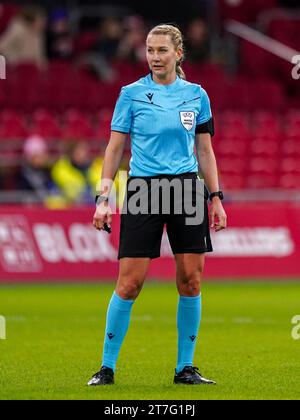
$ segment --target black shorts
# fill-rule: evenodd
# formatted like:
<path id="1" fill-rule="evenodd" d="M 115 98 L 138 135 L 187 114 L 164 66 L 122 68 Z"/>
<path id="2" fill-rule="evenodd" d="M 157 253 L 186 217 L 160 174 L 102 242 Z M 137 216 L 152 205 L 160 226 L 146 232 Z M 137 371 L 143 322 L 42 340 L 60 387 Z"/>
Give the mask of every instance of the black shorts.
<path id="1" fill-rule="evenodd" d="M 208 205 L 207 207 L 208 192 L 202 181 L 198 177 L 196 173 L 187 173 L 178 175 L 163 175 L 155 177 L 130 177 L 127 182 L 127 186 L 125 199 L 121 217 L 121 223 L 118 259 L 127 257 L 134 258 L 158 258 L 160 255 L 161 241 L 165 225 L 173 254 L 192 253 L 204 253 L 213 251 L 212 247 L 209 228 Z M 154 188 L 150 188 L 152 180 L 165 180 L 179 182 L 182 188 L 179 194 L 182 193 L 182 201 L 183 205 L 181 214 L 175 208 L 174 189 L 171 188 L 170 199 L 170 211 L 166 212 L 162 207 L 162 197 L 164 194 L 160 188 L 160 198 L 158 211 L 153 211 L 153 207 L 150 206 Z M 130 211 L 130 200 L 140 189 L 134 187 L 142 180 L 147 187 L 141 196 L 141 200 L 135 201 L 138 205 L 147 200 L 148 207 L 146 212 L 141 211 L 140 213 Z M 191 212 L 187 213 L 185 210 L 187 200 L 192 200 L 192 207 L 201 206 L 201 219 L 200 223 L 190 225 L 186 223 L 187 217 L 191 217 Z M 198 186 L 202 192 L 199 200 L 199 193 L 196 194 L 196 183 L 200 183 Z M 188 185 L 191 192 L 187 198 L 184 194 L 187 189 L 186 185 Z M 185 183 L 185 179 L 190 181 Z"/>

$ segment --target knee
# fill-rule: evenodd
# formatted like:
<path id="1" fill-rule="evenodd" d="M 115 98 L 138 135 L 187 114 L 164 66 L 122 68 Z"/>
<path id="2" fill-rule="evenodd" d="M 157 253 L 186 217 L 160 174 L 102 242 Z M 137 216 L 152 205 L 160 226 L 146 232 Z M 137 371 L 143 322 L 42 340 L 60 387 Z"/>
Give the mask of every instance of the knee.
<path id="1" fill-rule="evenodd" d="M 132 276 L 124 276 L 120 277 L 118 283 L 116 291 L 119 296 L 123 299 L 128 300 L 135 300 L 138 296 L 141 290 L 143 282 L 139 279 L 131 275 Z"/>
<path id="2" fill-rule="evenodd" d="M 184 271 L 179 274 L 178 283 L 178 290 L 181 296 L 195 296 L 199 295 L 201 290 L 202 270 L 198 269 L 193 272 Z"/>

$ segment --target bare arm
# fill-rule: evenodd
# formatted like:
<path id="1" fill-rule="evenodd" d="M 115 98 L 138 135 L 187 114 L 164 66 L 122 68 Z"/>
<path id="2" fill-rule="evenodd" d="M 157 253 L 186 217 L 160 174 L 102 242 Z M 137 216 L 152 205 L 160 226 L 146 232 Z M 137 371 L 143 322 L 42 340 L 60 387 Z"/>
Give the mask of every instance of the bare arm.
<path id="1" fill-rule="evenodd" d="M 102 195 L 109 196 L 113 183 L 121 162 L 127 137 L 127 134 L 118 132 L 112 131 L 109 143 L 106 149 L 104 159 L 102 173 L 101 177 L 100 186 L 98 193 Z"/>
<path id="2" fill-rule="evenodd" d="M 208 188 L 210 192 L 215 192 L 220 190 L 219 185 L 217 164 L 213 148 L 210 134 L 196 134 L 196 143 L 197 157 L 200 169 L 203 175 L 205 183 Z M 225 228 L 227 223 L 227 217 L 219 197 L 214 197 L 212 200 L 212 205 L 210 211 L 211 223 L 211 227 L 215 227 L 215 232 Z"/>
<path id="3" fill-rule="evenodd" d="M 210 134 L 196 134 L 196 144 L 198 163 L 206 185 L 210 191 L 210 192 L 214 192 L 219 191 L 218 171 L 217 166 L 215 155 L 213 150 L 211 138 Z"/>
<path id="4" fill-rule="evenodd" d="M 113 183 L 121 162 L 127 137 L 127 134 L 118 132 L 112 131 L 109 143 L 106 149 L 105 154 L 101 178 L 100 184 L 97 193 L 104 196 L 108 197 L 111 191 Z M 110 225 L 112 221 L 112 213 L 110 208 L 108 202 L 102 202 L 96 209 L 93 220 L 93 224 L 97 230 L 102 230 L 105 223 Z"/>

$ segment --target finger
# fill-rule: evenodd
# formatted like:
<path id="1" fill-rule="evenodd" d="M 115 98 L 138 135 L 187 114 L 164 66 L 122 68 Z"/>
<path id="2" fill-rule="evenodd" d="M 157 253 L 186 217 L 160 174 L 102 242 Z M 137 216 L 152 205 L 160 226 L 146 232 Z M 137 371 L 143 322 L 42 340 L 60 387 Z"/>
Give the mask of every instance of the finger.
<path id="1" fill-rule="evenodd" d="M 99 221 L 94 219 L 93 223 L 94 227 L 98 230 L 102 230 L 103 228 L 103 223 Z"/>
<path id="2" fill-rule="evenodd" d="M 95 218 L 93 220 L 93 224 L 96 228 L 99 222 L 99 220 Z"/>
<path id="3" fill-rule="evenodd" d="M 216 216 L 215 212 L 211 212 L 210 219 L 211 217 L 211 227 L 212 229 L 215 225 L 215 216 Z"/>
<path id="4" fill-rule="evenodd" d="M 94 217 L 94 221 L 97 223 L 104 223 L 105 219 L 105 216 L 101 215 L 102 216 L 98 216 Z"/>
<path id="5" fill-rule="evenodd" d="M 221 226 L 225 229 L 227 225 L 227 218 L 224 214 L 221 218 L 220 223 Z"/>
<path id="6" fill-rule="evenodd" d="M 225 224 L 223 223 L 219 223 L 221 222 L 215 224 L 215 231 L 217 232 L 226 228 L 226 222 Z"/>
<path id="7" fill-rule="evenodd" d="M 112 214 L 108 214 L 107 217 L 107 224 L 110 226 L 112 222 Z"/>

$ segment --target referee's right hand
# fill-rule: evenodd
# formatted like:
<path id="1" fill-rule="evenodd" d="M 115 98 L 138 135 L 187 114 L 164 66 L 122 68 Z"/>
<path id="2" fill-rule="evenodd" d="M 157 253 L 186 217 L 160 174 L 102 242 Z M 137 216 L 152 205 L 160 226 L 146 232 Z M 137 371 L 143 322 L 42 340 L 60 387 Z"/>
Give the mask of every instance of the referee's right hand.
<path id="1" fill-rule="evenodd" d="M 111 226 L 112 220 L 112 212 L 107 200 L 96 206 L 96 211 L 95 211 L 93 219 L 93 223 L 94 227 L 98 230 L 104 230 L 104 226 L 105 222 L 108 226 Z"/>

